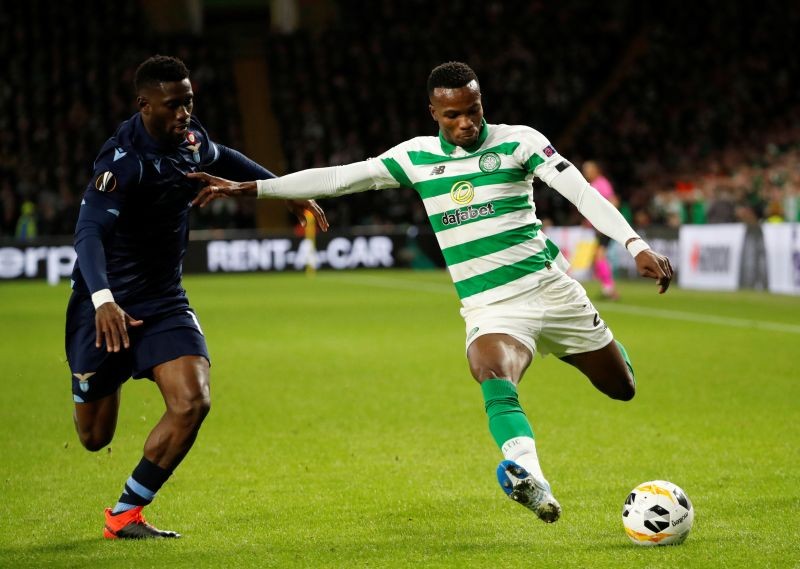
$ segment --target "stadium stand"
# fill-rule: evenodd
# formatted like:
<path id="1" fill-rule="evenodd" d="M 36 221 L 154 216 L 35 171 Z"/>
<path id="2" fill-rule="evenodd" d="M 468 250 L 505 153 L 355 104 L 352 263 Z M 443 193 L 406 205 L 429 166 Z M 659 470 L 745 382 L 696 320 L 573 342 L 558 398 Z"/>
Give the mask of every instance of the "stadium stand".
<path id="1" fill-rule="evenodd" d="M 575 135 L 574 145 L 581 155 L 594 156 L 608 163 L 611 175 L 624 190 L 631 205 L 658 224 L 748 221 L 754 218 L 797 219 L 798 173 L 798 142 L 800 138 L 800 94 L 797 83 L 800 60 L 791 36 L 800 22 L 800 12 L 791 2 L 770 2 L 742 17 L 742 4 L 738 2 L 720 4 L 706 1 L 682 4 L 680 12 L 654 3 L 643 19 L 642 36 L 647 47 L 605 101 Z"/>
<path id="2" fill-rule="evenodd" d="M 23 209 L 35 208 L 35 235 L 72 234 L 77 216 L 78 199 L 89 178 L 95 154 L 120 122 L 135 113 L 132 79 L 137 65 L 152 53 L 176 54 L 185 60 L 191 69 L 195 92 L 200 97 L 214 98 L 197 111 L 210 133 L 220 141 L 235 147 L 239 144 L 239 116 L 234 92 L 224 87 L 230 84 L 230 62 L 224 46 L 207 47 L 202 38 L 189 36 L 156 36 L 150 32 L 137 1 L 101 2 L 74 0 L 60 2 L 32 1 L 4 3 L 0 18 L 0 235 L 12 236 L 16 234 Z M 237 212 L 228 210 L 227 214 L 214 216 L 214 225 L 224 227 L 252 224 L 252 219 L 237 219 Z M 195 216 L 194 223 L 200 226 L 211 224 L 210 216 Z"/>
<path id="3" fill-rule="evenodd" d="M 547 134 L 563 153 L 577 163 L 589 158 L 601 161 L 623 200 L 623 211 L 637 226 L 798 219 L 800 184 L 800 57 L 791 40 L 800 22 L 800 12 L 788 1 L 769 2 L 742 18 L 743 3 L 694 2 L 674 11 L 658 4 L 623 1 L 604 4 L 583 0 L 568 3 L 526 2 L 447 3 L 338 0 L 330 22 L 322 30 L 264 31 L 258 41 L 269 70 L 272 111 L 279 125 L 286 165 L 265 164 L 281 172 L 349 162 L 372 156 L 411 136 L 436 133 L 427 111 L 424 82 L 429 68 L 449 58 L 469 61 L 481 79 L 489 121 L 530 124 Z M 215 139 L 242 149 L 242 122 L 232 76 L 234 49 L 215 42 L 212 50 L 200 35 L 155 35 L 135 0 L 99 3 L 83 0 L 55 3 L 34 1 L 5 4 L 0 21 L 0 235 L 71 234 L 79 195 L 84 187 L 93 155 L 118 122 L 133 113 L 131 79 L 137 63 L 154 52 L 175 53 L 188 63 L 200 102 L 196 111 Z M 426 224 L 424 212 L 413 191 L 404 190 L 351 195 L 324 203 L 333 226 Z M 255 221 L 252 207 L 222 204 L 194 218 L 194 228 L 252 227 Z M 575 210 L 555 193 L 536 186 L 539 215 L 558 225 L 578 223 Z"/>

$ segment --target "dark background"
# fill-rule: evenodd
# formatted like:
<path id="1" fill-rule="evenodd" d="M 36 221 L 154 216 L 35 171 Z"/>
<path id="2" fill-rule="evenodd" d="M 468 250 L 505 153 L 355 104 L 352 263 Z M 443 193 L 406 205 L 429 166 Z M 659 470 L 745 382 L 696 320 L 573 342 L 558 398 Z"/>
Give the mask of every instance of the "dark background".
<path id="1" fill-rule="evenodd" d="M 297 17 L 291 26 L 264 1 L 108 1 L 0 2 L 0 236 L 17 240 L 72 233 L 80 196 L 88 180 L 96 152 L 120 122 L 135 112 L 132 79 L 137 64 L 154 53 L 176 54 L 190 66 L 197 102 L 195 111 L 217 141 L 244 151 L 278 173 L 361 160 L 413 136 L 437 134 L 426 107 L 425 81 L 431 68 L 446 60 L 466 60 L 479 74 L 488 122 L 528 124 L 541 131 L 575 164 L 598 159 L 622 200 L 622 212 L 638 227 L 735 221 L 796 220 L 800 177 L 800 121 L 799 56 L 794 36 L 800 27 L 800 3 L 787 1 L 662 3 L 569 1 L 557 2 L 302 1 L 289 2 Z M 335 227 L 426 225 L 424 210 L 414 191 L 402 189 L 349 196 L 323 203 Z M 257 228 L 279 230 L 289 224 L 285 213 L 262 216 L 251 201 L 226 203 L 193 218 L 195 229 Z M 559 225 L 580 223 L 576 211 L 552 190 L 536 186 L 538 217 Z M 256 62 L 264 76 L 243 74 L 242 62 Z"/>

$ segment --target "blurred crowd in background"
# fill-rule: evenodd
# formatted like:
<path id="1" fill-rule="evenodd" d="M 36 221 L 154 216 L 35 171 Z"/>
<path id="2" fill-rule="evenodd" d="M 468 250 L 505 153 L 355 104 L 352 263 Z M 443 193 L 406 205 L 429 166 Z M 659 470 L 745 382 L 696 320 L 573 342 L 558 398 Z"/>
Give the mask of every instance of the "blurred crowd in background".
<path id="1" fill-rule="evenodd" d="M 337 0 L 337 15 L 323 32 L 264 33 L 273 109 L 279 123 L 287 171 L 352 162 L 376 155 L 407 138 L 437 133 L 428 111 L 425 84 L 430 69 L 445 60 L 466 60 L 479 73 L 487 121 L 530 125 L 547 135 L 559 151 L 578 166 L 588 159 L 598 161 L 620 197 L 620 209 L 636 227 L 728 222 L 797 221 L 800 183 L 800 55 L 791 38 L 800 26 L 800 6 L 788 1 L 769 2 L 742 16 L 744 3 L 697 1 L 677 11 L 654 3 L 570 1 L 482 2 L 455 0 L 446 3 Z M 137 63 L 156 52 L 178 55 L 190 66 L 196 99 L 196 113 L 216 141 L 242 150 L 241 115 L 231 74 L 231 48 L 214 41 L 212 49 L 202 36 L 160 37 L 149 33 L 136 1 L 87 2 L 38 2 L 6 4 L 0 22 L 0 234 L 20 238 L 71 233 L 96 152 L 121 121 L 135 113 L 132 79 Z M 323 204 L 333 225 L 425 226 L 428 220 L 414 191 L 403 189 L 346 196 Z M 235 203 L 194 217 L 195 228 L 246 228 L 255 225 L 253 207 Z M 558 226 L 581 223 L 576 210 L 551 189 L 535 186 L 538 216 Z"/>
<path id="2" fill-rule="evenodd" d="M 80 200 L 91 176 L 93 162 L 104 141 L 113 134 L 121 122 L 137 112 L 132 78 L 139 63 L 156 52 L 180 56 L 190 67 L 199 118 L 208 129 L 231 146 L 240 147 L 240 124 L 235 91 L 231 90 L 230 63 L 227 53 L 209 47 L 202 37 L 160 37 L 147 32 L 147 25 L 136 1 L 95 2 L 85 1 L 4 3 L 0 16 L 0 235 L 24 237 L 73 234 Z M 227 225 L 252 225 L 252 215 L 238 219 L 219 219 Z"/>

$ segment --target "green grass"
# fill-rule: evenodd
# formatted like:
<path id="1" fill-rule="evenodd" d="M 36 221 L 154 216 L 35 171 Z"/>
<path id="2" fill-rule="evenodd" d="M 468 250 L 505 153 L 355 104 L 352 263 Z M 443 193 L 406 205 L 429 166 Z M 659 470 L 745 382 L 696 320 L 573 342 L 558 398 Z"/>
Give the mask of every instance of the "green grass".
<path id="1" fill-rule="evenodd" d="M 205 330 L 212 354 L 212 410 L 191 453 L 148 510 L 154 524 L 183 532 L 182 540 L 152 543 L 107 542 L 101 539 L 102 508 L 113 504 L 140 455 L 145 436 L 164 409 L 156 387 L 146 381 L 129 382 L 124 388 L 120 423 L 111 449 L 92 454 L 82 449 L 73 431 L 69 373 L 63 357 L 63 315 L 69 289 L 29 283 L 0 284 L 0 354 L 4 382 L 0 404 L 0 566 L 7 567 L 637 567 L 798 567 L 800 404 L 800 299 L 756 293 L 701 293 L 677 290 L 660 297 L 649 282 L 622 284 L 623 303 L 597 303 L 605 319 L 627 347 L 636 369 L 640 392 L 630 404 L 607 400 L 573 369 L 552 358 L 536 359 L 521 387 L 521 400 L 537 432 L 539 456 L 564 510 L 563 519 L 550 527 L 502 496 L 493 475 L 500 455 L 489 435 L 479 390 L 470 378 L 463 352 L 464 331 L 456 297 L 444 272 L 325 272 L 312 279 L 293 274 L 188 277 L 185 284 Z M 696 507 L 695 527 L 686 543 L 678 547 L 640 548 L 630 544 L 622 529 L 620 513 L 625 496 L 637 483 L 656 478 L 672 480 L 686 491 Z M 784 324 L 784 329 L 759 329 L 759 322 Z M 722 316 L 711 324 L 687 319 Z"/>

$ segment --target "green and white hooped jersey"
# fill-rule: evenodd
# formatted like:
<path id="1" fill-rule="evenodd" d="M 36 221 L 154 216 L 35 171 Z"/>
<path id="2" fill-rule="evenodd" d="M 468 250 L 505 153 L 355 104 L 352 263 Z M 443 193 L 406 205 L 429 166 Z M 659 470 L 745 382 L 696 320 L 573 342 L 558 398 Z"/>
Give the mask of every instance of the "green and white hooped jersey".
<path id="1" fill-rule="evenodd" d="M 369 162 L 376 190 L 400 186 L 414 188 L 422 199 L 462 304 L 466 307 L 486 304 L 514 296 L 537 285 L 557 268 L 565 272 L 569 265 L 555 244 L 542 233 L 540 221 L 536 215 L 532 189 L 532 178 L 564 169 L 570 165 L 558 154 L 545 136 L 530 127 L 514 125 L 489 125 L 484 122 L 479 138 L 471 148 L 453 146 L 442 137 L 418 137 L 401 143 Z"/>

